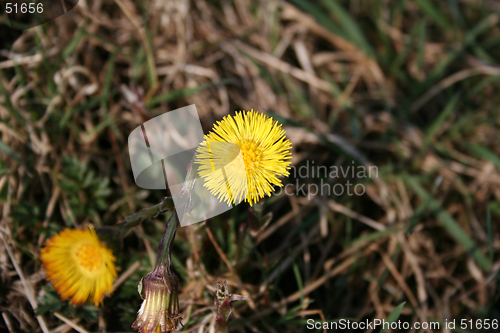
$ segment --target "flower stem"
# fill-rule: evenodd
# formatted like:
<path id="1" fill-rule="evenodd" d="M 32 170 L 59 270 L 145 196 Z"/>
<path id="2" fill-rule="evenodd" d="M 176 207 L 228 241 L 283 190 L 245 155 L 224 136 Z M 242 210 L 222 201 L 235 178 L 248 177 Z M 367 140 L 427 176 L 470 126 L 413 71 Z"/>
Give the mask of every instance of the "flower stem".
<path id="1" fill-rule="evenodd" d="M 147 219 L 154 218 L 160 214 L 174 208 L 174 203 L 172 197 L 163 197 L 161 202 L 153 206 L 145 208 L 127 217 L 124 221 L 110 227 L 115 228 L 120 231 L 121 235 L 123 236 L 132 228 L 138 225 Z"/>
<path id="2" fill-rule="evenodd" d="M 166 266 L 167 270 L 170 271 L 171 259 L 171 251 L 177 228 L 179 224 L 177 214 L 174 209 L 173 213 L 170 217 L 167 223 L 165 230 L 158 246 L 157 255 L 157 260 L 155 268 L 157 268 L 160 266 Z"/>
<path id="3" fill-rule="evenodd" d="M 158 215 L 174 208 L 174 203 L 172 197 L 164 197 L 161 202 L 153 206 L 145 208 L 129 216 L 124 221 L 114 225 L 101 227 L 96 229 L 96 232 L 100 240 L 105 242 L 110 249 L 112 249 L 113 253 L 119 253 L 123 247 L 123 239 L 130 229 L 141 224 L 144 220 L 154 218 Z"/>

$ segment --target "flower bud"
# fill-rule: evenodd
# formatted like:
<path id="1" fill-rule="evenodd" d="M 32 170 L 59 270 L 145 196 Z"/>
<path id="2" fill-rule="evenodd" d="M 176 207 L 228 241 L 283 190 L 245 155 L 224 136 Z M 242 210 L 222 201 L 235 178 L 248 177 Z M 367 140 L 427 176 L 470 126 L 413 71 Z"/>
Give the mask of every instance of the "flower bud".
<path id="1" fill-rule="evenodd" d="M 142 278 L 139 284 L 138 289 L 139 293 L 144 300 L 138 314 L 137 320 L 133 323 L 132 327 L 137 329 L 142 333 L 165 333 L 173 331 L 181 322 L 182 318 L 179 312 L 178 291 L 179 282 L 177 276 L 164 265 L 159 265 L 152 271 Z M 142 289 L 143 285 L 145 290 L 145 296 L 142 296 Z"/>

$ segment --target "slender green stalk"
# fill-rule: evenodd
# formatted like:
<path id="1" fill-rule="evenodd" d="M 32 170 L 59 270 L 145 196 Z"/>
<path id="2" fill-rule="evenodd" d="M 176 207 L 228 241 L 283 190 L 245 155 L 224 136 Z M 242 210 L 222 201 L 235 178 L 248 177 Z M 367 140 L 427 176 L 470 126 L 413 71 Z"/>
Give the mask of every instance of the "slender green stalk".
<path id="1" fill-rule="evenodd" d="M 121 231 L 126 233 L 130 228 L 137 226 L 143 221 L 147 219 L 154 218 L 160 214 L 174 208 L 174 203 L 172 197 L 164 197 L 161 202 L 156 205 L 140 210 L 140 211 L 129 216 L 122 222 L 115 225 L 113 227 L 119 228 Z"/>
<path id="2" fill-rule="evenodd" d="M 170 217 L 162 237 L 158 246 L 157 255 L 157 260 L 155 268 L 157 268 L 160 266 L 166 266 L 167 270 L 170 271 L 171 259 L 171 252 L 173 243 L 176 233 L 177 228 L 179 224 L 177 215 L 175 211 Z"/>
<path id="3" fill-rule="evenodd" d="M 163 197 L 161 202 L 153 206 L 145 208 L 127 217 L 124 221 L 111 226 L 109 226 L 99 229 L 108 229 L 110 228 L 116 230 L 120 233 L 119 237 L 123 237 L 130 229 L 139 225 L 145 220 L 157 217 L 159 214 L 164 213 L 174 208 L 174 203 L 172 197 Z"/>
<path id="4" fill-rule="evenodd" d="M 136 213 L 129 216 L 122 222 L 109 226 L 107 226 L 96 229 L 97 234 L 100 239 L 106 243 L 108 247 L 112 249 L 113 253 L 118 253 L 122 248 L 122 241 L 124 237 L 130 229 L 139 225 L 145 220 L 157 217 L 159 214 L 167 212 L 169 210 L 174 209 L 174 203 L 172 197 L 164 197 L 161 202 L 153 206 L 145 208 Z"/>

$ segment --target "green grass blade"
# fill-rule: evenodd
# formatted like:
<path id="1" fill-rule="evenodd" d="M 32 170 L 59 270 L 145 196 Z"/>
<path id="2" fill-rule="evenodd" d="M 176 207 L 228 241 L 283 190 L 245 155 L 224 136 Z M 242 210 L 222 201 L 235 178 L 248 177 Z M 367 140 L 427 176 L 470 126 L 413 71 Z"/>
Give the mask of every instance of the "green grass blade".
<path id="1" fill-rule="evenodd" d="M 298 289 L 300 292 L 300 305 L 303 305 L 304 303 L 304 296 L 303 287 L 304 287 L 302 279 L 299 268 L 295 260 L 293 260 L 292 265 L 295 278 L 297 283 Z M 290 256 L 294 257 L 292 255 L 290 252 Z"/>
<path id="2" fill-rule="evenodd" d="M 348 38 L 348 40 L 360 47 L 368 56 L 374 57 L 374 52 L 371 46 L 366 39 L 364 34 L 362 30 L 357 23 L 349 14 L 339 3 L 337 0 L 323 0 L 321 1 L 330 12 L 331 14 L 340 25 L 342 30 L 343 30 Z"/>
<path id="3" fill-rule="evenodd" d="M 215 85 L 213 83 L 200 85 L 196 87 L 191 88 L 187 88 L 176 91 L 170 92 L 156 96 L 151 99 L 147 105 L 147 108 L 151 108 L 159 104 L 168 102 L 184 97 L 190 96 L 207 89 Z M 222 80 L 218 82 L 217 81 L 216 85 L 221 85 L 228 84 L 230 80 Z"/>
<path id="4" fill-rule="evenodd" d="M 406 302 L 403 302 L 394 309 L 389 315 L 386 321 L 385 322 L 389 324 L 389 328 L 390 326 L 390 324 L 396 321 L 399 317 L 404 306 Z M 386 332 L 386 330 L 383 326 L 382 329 L 378 332 L 382 333 Z"/>
<path id="5" fill-rule="evenodd" d="M 83 104 L 74 107 L 70 109 L 67 109 L 64 114 L 60 121 L 59 126 L 59 128 L 63 128 L 66 125 L 73 115 L 77 114 L 84 111 L 84 110 L 93 108 L 97 106 L 102 100 L 104 96 L 99 96 L 91 99 L 87 102 Z"/>
<path id="6" fill-rule="evenodd" d="M 455 94 L 449 101 L 441 113 L 427 131 L 424 143 L 422 147 L 422 152 L 425 151 L 430 143 L 434 138 L 438 130 L 442 126 L 445 121 L 454 110 L 459 100 L 460 94 Z"/>
<path id="7" fill-rule="evenodd" d="M 491 269 L 492 265 L 491 261 L 483 254 L 474 242 L 460 226 L 454 218 L 448 214 L 448 212 L 441 207 L 440 203 L 428 194 L 421 186 L 415 178 L 407 178 L 408 183 L 420 198 L 422 200 L 429 203 L 428 207 L 433 211 L 441 222 L 443 226 L 448 232 L 461 246 L 465 248 L 483 270 L 488 271 Z"/>
<path id="8" fill-rule="evenodd" d="M 362 236 L 356 239 L 351 242 L 351 247 L 363 243 L 368 242 L 372 242 L 378 239 L 383 238 L 401 231 L 405 229 L 401 227 L 397 227 L 395 228 L 391 228 L 383 231 L 373 232 L 367 235 Z"/>
<path id="9" fill-rule="evenodd" d="M 73 53 L 76 48 L 85 34 L 85 29 L 83 25 L 78 31 L 76 35 L 66 47 L 63 51 L 62 54 L 62 58 L 66 59 L 71 53 Z"/>
<path id="10" fill-rule="evenodd" d="M 494 252 L 493 241 L 494 239 L 492 227 L 492 219 L 490 206 L 488 206 L 487 209 L 487 220 L 486 218 L 487 224 L 487 235 L 489 254 L 489 258 L 492 262 L 494 258 Z"/>
<path id="11" fill-rule="evenodd" d="M 2 152 L 4 153 L 12 159 L 24 167 L 28 170 L 30 170 L 23 161 L 21 157 L 6 144 L 2 141 L 0 141 L 0 152 Z"/>
<path id="12" fill-rule="evenodd" d="M 465 147 L 475 155 L 481 158 L 488 160 L 493 163 L 496 167 L 500 168 L 500 157 L 487 148 L 483 146 L 476 144 L 468 142 L 465 142 Z"/>
<path id="13" fill-rule="evenodd" d="M 465 33 L 464 42 L 465 45 L 469 45 L 475 42 L 477 37 L 484 32 L 488 31 L 492 31 L 491 30 L 492 27 L 498 24 L 497 20 L 493 17 L 492 16 L 488 16 L 483 19 L 471 29 L 469 30 Z"/>
<path id="14" fill-rule="evenodd" d="M 204 84 L 196 87 L 191 88 L 187 88 L 176 91 L 170 92 L 156 96 L 150 100 L 151 101 L 147 104 L 147 108 L 151 108 L 156 106 L 159 104 L 168 102 L 184 97 L 190 96 L 209 88 L 212 85 L 208 84 Z"/>
<path id="15" fill-rule="evenodd" d="M 22 124 L 24 124 L 24 119 L 21 115 L 14 107 L 12 104 L 9 93 L 4 85 L 3 84 L 1 79 L 0 82 L 0 89 L 2 94 L 4 98 L 4 105 L 7 109 L 11 115 L 11 116 L 15 118 Z"/>
<path id="16" fill-rule="evenodd" d="M 450 30 L 452 27 L 445 15 L 445 14 L 441 12 L 436 8 L 427 0 L 416 0 L 416 2 L 424 13 L 428 15 L 432 20 L 445 30 Z"/>
<path id="17" fill-rule="evenodd" d="M 291 0 L 290 2 L 294 4 L 306 12 L 310 14 L 322 25 L 331 31 L 335 34 L 343 38 L 348 39 L 347 36 L 339 26 L 334 23 L 329 16 L 325 14 L 324 10 L 309 1 L 303 0 Z"/>

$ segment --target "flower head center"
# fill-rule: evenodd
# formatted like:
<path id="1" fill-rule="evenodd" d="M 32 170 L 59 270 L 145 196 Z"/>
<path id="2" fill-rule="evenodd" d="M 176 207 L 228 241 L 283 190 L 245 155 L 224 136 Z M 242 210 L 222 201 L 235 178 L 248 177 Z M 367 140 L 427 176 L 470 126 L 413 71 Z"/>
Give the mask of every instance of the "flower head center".
<path id="1" fill-rule="evenodd" d="M 256 142 L 245 140 L 239 144 L 245 166 L 246 167 L 251 167 L 254 163 L 259 162 L 261 161 L 262 157 L 262 152 L 259 148 L 259 147 Z"/>
<path id="2" fill-rule="evenodd" d="M 92 272 L 96 270 L 101 266 L 103 261 L 101 249 L 94 244 L 84 243 L 79 246 L 76 250 L 76 259 L 80 267 L 87 271 Z"/>

